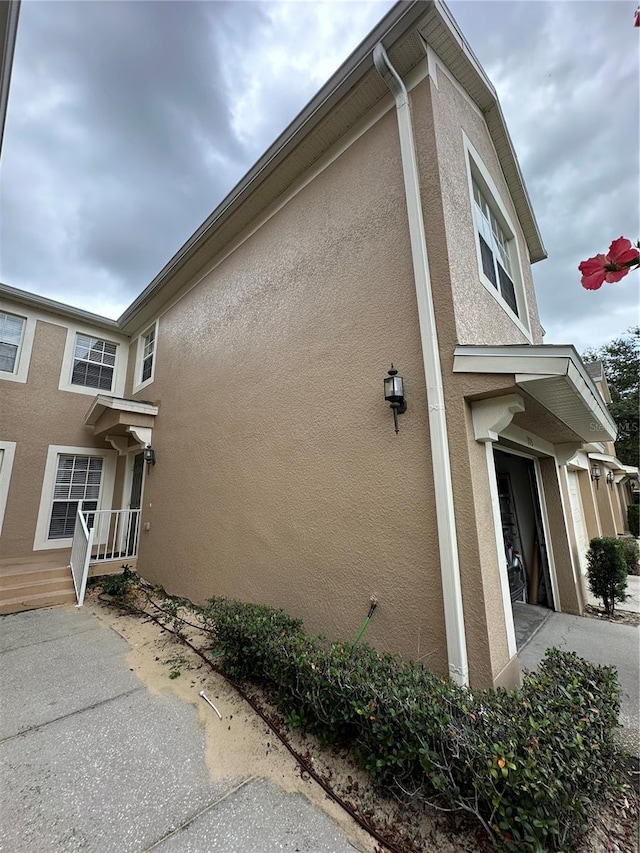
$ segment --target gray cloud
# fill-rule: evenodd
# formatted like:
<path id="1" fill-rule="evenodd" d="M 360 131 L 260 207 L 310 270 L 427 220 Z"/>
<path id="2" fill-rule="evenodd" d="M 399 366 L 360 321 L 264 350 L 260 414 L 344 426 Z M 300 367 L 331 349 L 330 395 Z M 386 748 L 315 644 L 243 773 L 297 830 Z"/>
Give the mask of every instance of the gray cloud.
<path id="1" fill-rule="evenodd" d="M 390 3 L 155 2 L 33 2 L 23 3 L 5 140 L 0 201 L 3 281 L 107 314 L 117 315 L 148 282 L 215 207 L 389 7 Z M 619 284 L 589 294 L 579 286 L 578 261 L 605 249 L 619 234 L 638 238 L 638 32 L 632 28 L 633 2 L 493 2 L 451 0 L 450 9 L 497 88 L 550 257 L 533 268 L 548 341 L 573 340 L 580 350 L 623 332 L 636 317 L 638 284 L 634 272 Z"/>

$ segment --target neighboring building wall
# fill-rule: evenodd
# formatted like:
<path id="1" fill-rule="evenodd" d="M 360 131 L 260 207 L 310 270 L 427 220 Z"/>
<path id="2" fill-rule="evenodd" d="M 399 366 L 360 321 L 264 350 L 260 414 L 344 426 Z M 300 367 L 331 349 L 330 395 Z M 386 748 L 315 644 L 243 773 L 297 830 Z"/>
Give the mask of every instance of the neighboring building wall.
<path id="1" fill-rule="evenodd" d="M 390 111 L 160 319 L 156 379 L 141 395 L 161 406 L 153 436 L 158 462 L 146 480 L 144 519 L 152 528 L 142 534 L 139 569 L 146 578 L 201 602 L 212 595 L 226 595 L 278 605 L 304 618 L 309 630 L 348 640 L 354 637 L 374 592 L 381 603 L 366 633 L 369 641 L 447 671 L 443 612 L 423 370 L 395 113 Z M 394 435 L 391 411 L 384 402 L 382 380 L 392 361 L 405 378 L 409 411 L 400 417 L 400 435 Z"/>
<path id="2" fill-rule="evenodd" d="M 605 537 L 616 537 L 618 524 L 614 512 L 612 503 L 610 489 L 602 477 L 596 489 L 596 503 L 600 519 L 601 535 Z"/>
<path id="3" fill-rule="evenodd" d="M 93 438 L 92 430 L 84 425 L 84 418 L 91 403 L 91 395 L 58 390 L 62 375 L 63 361 L 68 332 L 74 336 L 76 328 L 87 329 L 53 316 L 46 319 L 23 306 L 2 300 L 0 310 L 28 318 L 28 331 L 32 341 L 26 381 L 14 381 L 0 377 L 0 440 L 16 442 L 15 454 L 0 541 L 0 558 L 26 556 L 32 553 L 49 447 L 53 445 L 105 450 L 109 446 Z M 94 330 L 95 336 L 101 338 L 113 337 L 103 330 Z M 109 450 L 108 456 L 113 459 L 116 452 Z"/>

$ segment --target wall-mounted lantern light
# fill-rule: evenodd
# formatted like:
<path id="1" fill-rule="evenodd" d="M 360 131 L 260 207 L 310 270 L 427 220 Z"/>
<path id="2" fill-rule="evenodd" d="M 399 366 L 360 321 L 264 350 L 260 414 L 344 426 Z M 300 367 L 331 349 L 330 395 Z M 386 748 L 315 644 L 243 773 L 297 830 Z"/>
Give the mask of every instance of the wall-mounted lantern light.
<path id="1" fill-rule="evenodd" d="M 609 470 L 607 473 L 606 477 L 606 481 L 607 483 L 611 488 L 614 483 L 614 479 L 615 480 L 613 471 Z"/>
<path id="2" fill-rule="evenodd" d="M 596 482 L 596 486 L 598 489 L 599 480 L 601 477 L 601 469 L 599 465 L 593 464 L 591 467 L 591 480 Z"/>
<path id="3" fill-rule="evenodd" d="M 390 405 L 393 411 L 395 434 L 399 432 L 397 416 L 407 411 L 407 405 L 404 397 L 403 384 L 403 379 L 394 368 L 392 364 L 387 376 L 384 379 L 384 389 L 385 399 Z"/>
<path id="4" fill-rule="evenodd" d="M 151 465 L 155 465 L 156 462 L 155 453 L 151 445 L 147 445 L 144 451 L 144 461 Z"/>

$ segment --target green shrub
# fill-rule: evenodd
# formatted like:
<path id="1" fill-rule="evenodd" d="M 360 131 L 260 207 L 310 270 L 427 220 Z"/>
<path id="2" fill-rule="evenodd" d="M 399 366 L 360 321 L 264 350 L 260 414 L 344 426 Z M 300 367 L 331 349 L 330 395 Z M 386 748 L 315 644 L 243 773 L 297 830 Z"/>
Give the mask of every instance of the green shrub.
<path id="1" fill-rule="evenodd" d="M 549 649 L 537 673 L 526 674 L 521 690 L 472 691 L 434 674 L 421 665 L 405 661 L 363 645 L 355 647 L 305 635 L 301 622 L 276 609 L 213 598 L 204 611 L 224 668 L 232 677 L 254 680 L 270 688 L 289 724 L 314 732 L 323 742 L 347 745 L 378 786 L 395 796 L 411 795 L 447 808 L 462 809 L 477 816 L 499 849 L 514 851 L 539 851 L 545 848 L 569 850 L 586 826 L 590 802 L 608 777 L 618 716 L 618 689 L 615 669 L 590 665 L 572 653 Z"/>
<path id="2" fill-rule="evenodd" d="M 608 616 L 613 616 L 616 602 L 624 602 L 626 598 L 627 574 L 627 567 L 623 547 L 620 540 L 607 537 L 598 537 L 591 540 L 589 550 L 587 554 L 587 575 L 591 592 L 603 601 L 605 612 Z"/>
<path id="3" fill-rule="evenodd" d="M 116 597 L 126 597 L 131 590 L 133 584 L 137 582 L 138 578 L 137 574 L 131 570 L 130 566 L 126 564 L 122 566 L 123 571 L 119 574 L 115 575 L 106 575 L 101 580 L 102 589 L 103 593 Z"/>
<path id="4" fill-rule="evenodd" d="M 633 537 L 638 538 L 640 537 L 640 504 L 634 504 L 627 507 L 627 513 L 628 527 L 630 532 Z"/>
<path id="5" fill-rule="evenodd" d="M 640 574 L 640 548 L 636 540 L 631 537 L 624 537 L 619 540 L 622 546 L 625 561 L 627 568 L 627 574 L 636 575 Z"/>

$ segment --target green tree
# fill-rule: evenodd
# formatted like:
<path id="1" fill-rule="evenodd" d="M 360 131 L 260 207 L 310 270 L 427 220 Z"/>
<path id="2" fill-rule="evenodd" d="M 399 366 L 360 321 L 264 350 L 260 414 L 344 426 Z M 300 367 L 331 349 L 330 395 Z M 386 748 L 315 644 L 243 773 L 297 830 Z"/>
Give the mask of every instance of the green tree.
<path id="1" fill-rule="evenodd" d="M 640 405 L 639 382 L 640 358 L 640 327 L 636 326 L 629 329 L 626 334 L 597 349 L 589 349 L 582 354 L 584 361 L 602 361 L 612 400 L 609 407 L 612 415 L 618 426 L 618 436 L 616 440 L 617 457 L 625 464 L 633 466 L 640 466 L 639 441 L 639 411 Z"/>

